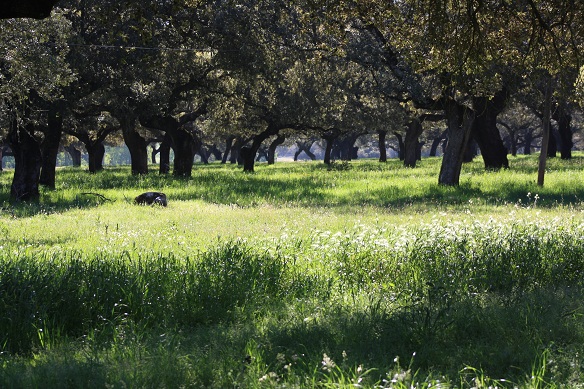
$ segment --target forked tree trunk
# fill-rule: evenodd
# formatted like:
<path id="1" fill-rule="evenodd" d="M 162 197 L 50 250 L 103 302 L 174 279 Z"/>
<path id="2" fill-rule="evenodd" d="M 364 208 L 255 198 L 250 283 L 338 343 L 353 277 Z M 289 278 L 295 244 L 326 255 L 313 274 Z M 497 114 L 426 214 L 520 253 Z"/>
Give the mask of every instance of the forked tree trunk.
<path id="1" fill-rule="evenodd" d="M 40 197 L 39 186 L 40 173 L 42 161 L 41 149 L 39 143 L 36 139 L 27 129 L 19 128 L 14 120 L 11 124 L 11 129 L 8 135 L 8 140 L 14 156 L 15 162 L 15 169 L 11 189 L 10 197 L 12 201 L 38 201 Z"/>
<path id="2" fill-rule="evenodd" d="M 49 113 L 48 122 L 48 128 L 41 146 L 42 162 L 41 173 L 39 183 L 50 188 L 54 189 L 56 182 L 56 169 L 57 159 L 62 133 L 62 127 L 63 121 L 61 116 L 55 111 L 51 110 Z"/>
<path id="3" fill-rule="evenodd" d="M 451 98 L 446 101 L 445 108 L 445 112 L 448 125 L 448 142 L 444 154 L 439 175 L 439 184 L 450 186 L 458 186 L 461 172 L 464 154 L 470 135 L 474 118 L 474 114 L 472 110 L 461 106 Z"/>

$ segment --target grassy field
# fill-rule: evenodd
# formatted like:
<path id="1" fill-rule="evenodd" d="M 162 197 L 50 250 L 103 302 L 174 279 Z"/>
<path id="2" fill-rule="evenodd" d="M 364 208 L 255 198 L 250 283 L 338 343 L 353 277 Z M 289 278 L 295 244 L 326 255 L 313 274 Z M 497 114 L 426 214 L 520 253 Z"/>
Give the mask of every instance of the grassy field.
<path id="1" fill-rule="evenodd" d="M 112 168 L 98 174 L 68 168 L 57 171 L 57 190 L 44 190 L 39 204 L 8 204 L 11 171 L 0 172 L 0 387 L 217 387 L 264 388 L 337 387 L 425 388 L 434 387 L 583 388 L 584 376 L 584 156 L 578 153 L 572 161 L 549 160 L 545 188 L 536 186 L 536 157 L 513 157 L 510 171 L 485 172 L 480 162 L 464 165 L 460 188 L 441 187 L 437 183 L 440 159 L 424 159 L 416 169 L 404 169 L 399 161 L 335 163 L 330 167 L 314 162 L 259 164 L 252 175 L 232 165 L 197 165 L 188 180 L 159 175 L 131 176 L 127 167 Z M 168 208 L 133 205 L 132 198 L 146 190 L 164 191 L 170 200 Z"/>

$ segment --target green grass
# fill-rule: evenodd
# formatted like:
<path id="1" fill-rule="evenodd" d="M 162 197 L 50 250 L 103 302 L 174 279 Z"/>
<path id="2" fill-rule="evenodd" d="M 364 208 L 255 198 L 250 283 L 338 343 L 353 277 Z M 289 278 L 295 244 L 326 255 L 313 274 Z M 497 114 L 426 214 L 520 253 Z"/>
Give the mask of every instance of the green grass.
<path id="1" fill-rule="evenodd" d="M 11 172 L 0 173 L 0 247 L 0 387 L 340 387 L 427 388 L 434 387 L 505 388 L 582 387 L 584 340 L 584 245 L 582 155 L 572 161 L 550 160 L 544 189 L 536 186 L 536 158 L 513 158 L 510 171 L 484 172 L 480 162 L 465 165 L 460 188 L 437 186 L 439 159 L 424 159 L 416 169 L 403 169 L 397 160 L 384 164 L 366 160 L 330 168 L 318 163 L 279 163 L 273 166 L 258 164 L 256 174 L 245 174 L 232 165 L 196 165 L 192 178 L 179 180 L 153 173 L 143 177 L 131 177 L 126 166 L 91 175 L 76 169 L 58 170 L 56 191 L 43 191 L 40 204 L 8 204 Z M 168 208 L 136 206 L 130 199 L 145 190 L 162 190 L 169 196 Z"/>

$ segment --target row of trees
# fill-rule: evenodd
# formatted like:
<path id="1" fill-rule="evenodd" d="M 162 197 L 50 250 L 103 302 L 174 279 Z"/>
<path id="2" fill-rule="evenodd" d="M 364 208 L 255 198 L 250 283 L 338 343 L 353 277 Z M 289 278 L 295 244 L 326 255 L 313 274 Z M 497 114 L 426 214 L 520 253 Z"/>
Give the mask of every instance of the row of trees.
<path id="1" fill-rule="evenodd" d="M 383 161 L 387 134 L 402 136 L 404 165 L 415 166 L 419 154 L 420 136 L 439 121 L 447 130 L 438 137 L 447 139 L 439 180 L 442 185 L 456 185 L 472 138 L 479 148 L 487 169 L 500 169 L 509 165 L 500 128 L 507 128 L 513 149 L 517 147 L 520 124 L 508 115 L 509 107 L 536 115 L 543 125 L 542 146 L 545 157 L 552 117 L 556 124 L 561 157 L 570 159 L 572 146 L 572 118 L 579 95 L 580 54 L 584 41 L 583 4 L 568 0 L 473 0 L 462 2 L 442 0 L 367 1 L 257 0 L 230 1 L 156 0 L 110 2 L 103 0 L 60 0 L 47 20 L 7 19 L 0 27 L 0 135 L 11 148 L 17 163 L 10 195 L 19 201 L 39 198 L 38 184 L 54 186 L 57 150 L 81 141 L 89 156 L 90 172 L 101 169 L 105 141 L 125 143 L 131 154 L 132 174 L 148 174 L 148 144 L 158 143 L 162 173 L 168 173 L 170 149 L 174 152 L 173 175 L 190 176 L 195 154 L 204 148 L 211 152 L 223 151 L 223 162 L 231 149 L 237 149 L 245 170 L 252 171 L 261 145 L 268 145 L 268 157 L 286 138 L 325 139 L 325 162 L 330 162 L 333 144 L 340 145 L 340 157 L 350 158 L 355 138 L 366 133 L 378 136 Z"/>

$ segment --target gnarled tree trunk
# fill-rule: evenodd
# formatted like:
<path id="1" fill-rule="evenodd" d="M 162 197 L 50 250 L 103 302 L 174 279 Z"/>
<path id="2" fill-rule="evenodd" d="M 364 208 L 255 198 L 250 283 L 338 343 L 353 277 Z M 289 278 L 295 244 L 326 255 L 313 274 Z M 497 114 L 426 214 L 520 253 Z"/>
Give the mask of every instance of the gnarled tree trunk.
<path id="1" fill-rule="evenodd" d="M 558 125 L 558 132 L 560 143 L 560 151 L 561 159 L 571 159 L 572 155 L 571 151 L 573 146 L 571 123 L 572 117 L 569 112 L 567 104 L 561 102 L 553 112 L 553 119 L 557 121 Z"/>

